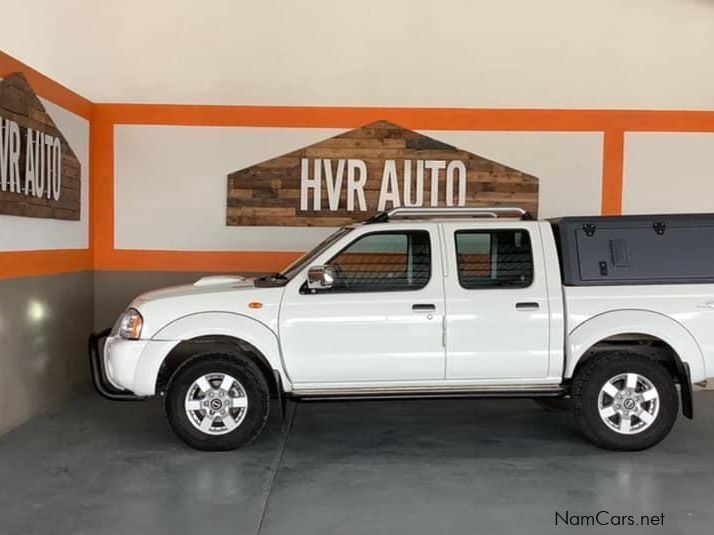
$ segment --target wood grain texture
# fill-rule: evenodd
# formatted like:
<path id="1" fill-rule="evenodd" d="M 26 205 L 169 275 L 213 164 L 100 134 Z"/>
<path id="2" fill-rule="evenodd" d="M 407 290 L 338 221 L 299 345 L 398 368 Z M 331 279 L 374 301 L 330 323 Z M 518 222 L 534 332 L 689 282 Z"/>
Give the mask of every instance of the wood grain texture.
<path id="1" fill-rule="evenodd" d="M 25 164 L 26 154 L 26 128 L 34 130 L 60 139 L 62 153 L 61 172 L 61 186 L 59 199 L 40 197 L 9 191 L 0 191 L 0 214 L 41 218 L 49 218 L 79 221 L 81 208 L 81 164 L 68 142 L 47 112 L 22 73 L 18 73 L 9 76 L 0 82 L 0 116 L 15 122 L 20 127 L 21 147 L 19 162 L 21 179 L 20 188 L 24 191 Z"/>
<path id="2" fill-rule="evenodd" d="M 235 172 L 228 175 L 226 224 L 237 226 L 339 226 L 365 220 L 377 212 L 385 160 L 396 160 L 400 197 L 403 201 L 404 160 L 412 160 L 412 185 L 416 172 L 416 160 L 463 161 L 466 167 L 466 206 L 519 206 L 538 216 L 538 178 L 386 121 L 378 121 L 334 137 Z M 300 210 L 301 162 L 305 157 L 310 160 L 310 175 L 312 178 L 314 159 L 330 160 L 334 177 L 341 159 L 358 159 L 365 163 L 367 170 L 367 181 L 364 187 L 366 210 L 347 211 L 346 207 L 347 187 L 343 178 L 339 207 L 334 212 L 328 209 L 328 195 L 324 173 L 321 191 L 321 210 Z M 424 206 L 429 206 L 431 201 L 431 176 L 428 168 L 424 174 L 423 192 Z M 445 206 L 446 175 L 443 169 L 439 176 L 439 206 Z M 388 203 L 385 208 L 390 209 L 392 205 Z"/>

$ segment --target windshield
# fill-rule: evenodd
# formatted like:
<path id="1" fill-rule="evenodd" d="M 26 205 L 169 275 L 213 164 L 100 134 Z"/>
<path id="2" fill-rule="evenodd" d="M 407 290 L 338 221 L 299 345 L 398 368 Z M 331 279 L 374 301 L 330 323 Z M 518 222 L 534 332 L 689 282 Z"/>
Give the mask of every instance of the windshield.
<path id="1" fill-rule="evenodd" d="M 299 258 L 291 264 L 280 273 L 281 278 L 289 280 L 293 278 L 302 270 L 311 263 L 314 259 L 344 236 L 353 230 L 353 227 L 344 227 L 339 229 L 324 240 L 311 250 Z"/>

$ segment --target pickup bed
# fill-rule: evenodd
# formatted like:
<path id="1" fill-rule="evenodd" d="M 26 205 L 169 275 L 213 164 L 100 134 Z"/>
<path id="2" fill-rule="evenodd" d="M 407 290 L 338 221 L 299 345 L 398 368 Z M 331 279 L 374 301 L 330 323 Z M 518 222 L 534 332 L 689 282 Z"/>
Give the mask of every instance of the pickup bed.
<path id="1" fill-rule="evenodd" d="M 502 397 L 565 398 L 584 437 L 603 448 L 633 450 L 648 448 L 663 439 L 672 428 L 681 404 L 684 415 L 692 418 L 691 384 L 706 380 L 714 354 L 714 276 L 714 264 L 692 260 L 712 256 L 713 216 L 662 216 L 567 218 L 556 221 L 534 221 L 519 208 L 398 209 L 335 232 L 282 272 L 253 279 L 231 276 L 208 276 L 191 285 L 158 290 L 136 297 L 111 330 L 90 337 L 90 354 L 95 387 L 110 399 L 138 399 L 164 395 L 168 420 L 178 436 L 193 447 L 210 450 L 234 449 L 255 439 L 267 420 L 271 396 L 298 399 L 364 399 L 410 397 Z"/>

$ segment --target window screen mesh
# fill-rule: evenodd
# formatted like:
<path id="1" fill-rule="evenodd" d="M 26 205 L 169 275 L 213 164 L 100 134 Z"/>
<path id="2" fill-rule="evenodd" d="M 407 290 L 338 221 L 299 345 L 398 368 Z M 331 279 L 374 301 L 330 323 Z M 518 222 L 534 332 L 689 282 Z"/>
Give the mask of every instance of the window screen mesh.
<path id="1" fill-rule="evenodd" d="M 528 232 L 524 230 L 502 230 L 494 231 L 470 230 L 456 232 L 456 249 L 459 280 L 462 287 L 470 289 L 504 287 L 521 288 L 529 286 L 533 279 L 533 265 L 531 244 Z"/>
<path id="2" fill-rule="evenodd" d="M 336 271 L 335 289 L 346 291 L 381 291 L 415 289 L 423 288 L 429 280 L 431 263 L 429 234 L 425 231 L 412 231 L 379 233 L 363 236 L 354 242 L 332 259 L 329 263 Z"/>

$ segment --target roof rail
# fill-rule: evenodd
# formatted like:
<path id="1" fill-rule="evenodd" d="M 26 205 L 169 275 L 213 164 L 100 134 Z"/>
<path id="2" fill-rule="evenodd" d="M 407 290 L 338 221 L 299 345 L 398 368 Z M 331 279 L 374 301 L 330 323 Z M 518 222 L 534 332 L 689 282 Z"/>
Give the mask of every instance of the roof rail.
<path id="1" fill-rule="evenodd" d="M 366 224 L 386 222 L 395 219 L 404 219 L 414 217 L 465 217 L 488 218 L 513 217 L 523 220 L 529 220 L 533 219 L 530 213 L 518 207 L 449 207 L 441 208 L 437 207 L 427 208 L 414 207 L 416 208 L 398 207 L 390 210 L 381 212 L 372 217 L 365 222 Z"/>

